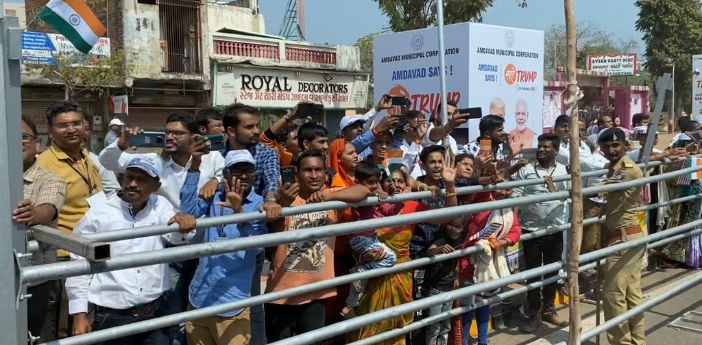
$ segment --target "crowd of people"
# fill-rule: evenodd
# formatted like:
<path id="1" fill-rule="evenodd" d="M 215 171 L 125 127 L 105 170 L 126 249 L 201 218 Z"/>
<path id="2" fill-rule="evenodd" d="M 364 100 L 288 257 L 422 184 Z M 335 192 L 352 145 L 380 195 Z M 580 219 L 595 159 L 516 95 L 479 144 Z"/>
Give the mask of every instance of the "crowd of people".
<path id="1" fill-rule="evenodd" d="M 12 214 L 15 221 L 29 225 L 45 224 L 78 235 L 155 225 L 178 224 L 178 232 L 112 242 L 112 257 L 190 244 L 223 241 L 264 234 L 315 228 L 326 225 L 414 213 L 467 204 L 570 190 L 569 180 L 559 178 L 569 174 L 569 145 L 578 145 L 582 171 L 609 169 L 606 175 L 586 179 L 585 186 L 636 180 L 644 175 L 636 164 L 646 140 L 648 116 L 640 115 L 630 136 L 615 126 L 610 116 L 599 117 L 597 129 L 588 138 L 584 122 L 580 123 L 582 143 L 569 143 L 569 116 L 559 115 L 551 133 L 539 135 L 535 159 L 519 158 L 519 148 L 510 147 L 502 116 L 487 115 L 480 119 L 478 139 L 460 146 L 450 133 L 468 121 L 455 104 L 447 103 L 448 121 L 444 124 L 438 114 L 426 114 L 392 105 L 387 95 L 367 114 L 343 117 L 338 136 L 294 108 L 264 131 L 259 130 L 259 113 L 255 108 L 237 103 L 222 109 L 205 109 L 196 115 L 173 113 L 163 125 L 165 145 L 156 152 L 144 153 L 130 147 L 131 139 L 143 131 L 115 118 L 99 155 L 89 152 L 90 122 L 75 101 L 58 101 L 46 111 L 50 143 L 42 153 L 35 125 L 25 117 L 22 122 L 24 197 Z M 520 241 L 520 235 L 569 223 L 569 201 L 556 200 L 485 211 L 464 216 L 372 229 L 349 235 L 300 241 L 171 263 L 146 266 L 36 283 L 29 287 L 29 330 L 43 341 L 87 333 L 185 311 L 239 301 L 254 295 L 285 290 L 351 273 L 392 266 L 415 259 L 449 253 L 472 245 L 483 249 L 478 253 L 339 287 L 310 292 L 177 325 L 108 341 L 104 344 L 264 344 L 320 328 L 333 323 L 471 285 L 483 283 L 561 260 L 565 244 L 561 231 L 527 241 Z M 568 323 L 558 315 L 555 304 L 559 282 L 528 291 L 522 314 L 509 303 L 479 307 L 456 322 L 445 320 L 387 343 L 398 344 L 488 344 L 488 320 L 497 328 L 518 325 L 523 332 L 534 333 L 546 322 L 561 328 Z M 635 187 L 585 199 L 585 218 L 607 215 L 606 224 L 585 227 L 582 248 L 586 252 L 646 235 L 636 208 L 643 202 L 651 202 L 651 189 Z M 609 319 L 641 303 L 640 275 L 646 250 L 640 246 L 611 256 L 603 273 L 605 316 Z M 342 344 L 406 326 L 419 318 L 443 313 L 458 305 L 471 306 L 500 292 L 498 288 L 458 301 L 447 301 L 420 312 L 382 320 L 330 341 Z M 609 331 L 610 344 L 644 344 L 643 318 L 632 318 Z M 381 202 L 376 205 L 281 215 L 282 209 L 328 201 L 358 202 L 375 195 Z M 546 181 L 514 189 L 457 196 L 456 187 L 535 179 Z M 224 216 L 249 212 L 265 212 L 265 219 L 196 229 L 197 218 Z M 32 257 L 30 265 L 85 259 L 44 245 Z M 387 197 L 414 191 L 431 191 L 431 197 L 403 202 L 387 201 Z M 653 153 L 653 159 L 684 157 L 690 150 L 677 147 Z M 212 134 L 226 137 L 226 150 L 210 150 Z M 468 330 L 474 319 L 478 327 L 477 343 Z"/>

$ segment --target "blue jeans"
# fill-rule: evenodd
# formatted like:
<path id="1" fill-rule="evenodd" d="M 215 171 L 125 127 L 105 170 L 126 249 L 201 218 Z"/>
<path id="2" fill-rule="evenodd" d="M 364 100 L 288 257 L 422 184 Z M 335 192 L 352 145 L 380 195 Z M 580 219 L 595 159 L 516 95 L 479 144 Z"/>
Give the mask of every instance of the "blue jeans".
<path id="1" fill-rule="evenodd" d="M 436 323 L 429 325 L 426 332 L 426 345 L 447 345 L 448 341 L 448 336 L 451 329 L 450 318 L 448 318 Z M 428 316 L 438 315 L 439 314 L 451 310 L 453 305 L 453 299 L 442 303 L 431 306 L 428 310 Z M 431 288 L 429 292 L 429 296 L 437 295 L 444 292 L 433 288 Z"/>
<path id="2" fill-rule="evenodd" d="M 463 314 L 463 345 L 470 345 L 470 325 L 473 321 L 473 314 L 475 314 L 475 318 L 478 325 L 478 345 L 483 345 L 488 343 L 488 324 L 490 321 L 490 306 L 486 305 Z M 475 303 L 476 296 L 470 296 L 460 302 L 466 307 L 476 304 Z"/>

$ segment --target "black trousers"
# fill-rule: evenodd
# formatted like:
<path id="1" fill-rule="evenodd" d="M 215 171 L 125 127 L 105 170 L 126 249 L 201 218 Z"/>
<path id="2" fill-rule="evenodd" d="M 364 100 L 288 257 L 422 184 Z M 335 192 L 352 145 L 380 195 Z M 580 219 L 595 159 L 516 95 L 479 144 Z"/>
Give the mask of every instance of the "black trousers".
<path id="1" fill-rule="evenodd" d="M 532 269 L 562 260 L 561 259 L 563 248 L 563 237 L 561 232 L 522 242 L 525 260 L 527 270 Z M 529 317 L 535 315 L 540 311 L 551 311 L 555 310 L 554 302 L 557 288 L 557 283 L 552 283 L 541 288 L 532 289 L 527 292 L 527 313 Z M 536 277 L 528 280 L 528 284 L 555 276 L 557 272 L 551 274 L 543 277 Z"/>
<path id="2" fill-rule="evenodd" d="M 141 316 L 128 315 L 110 310 L 99 309 L 95 311 L 95 317 L 92 326 L 95 331 L 126 325 L 137 322 L 152 319 L 157 317 L 164 316 L 163 311 L 163 301 L 161 307 L 150 314 Z M 168 327 L 111 340 L 102 343 L 102 345 L 171 345 L 171 337 Z"/>
<path id="3" fill-rule="evenodd" d="M 29 287 L 26 291 L 33 296 L 28 301 L 27 309 L 28 317 L 28 329 L 33 336 L 40 336 L 40 342 L 46 342 L 58 339 L 58 325 L 62 292 L 62 287 L 61 280 L 52 280 L 35 286 Z"/>
<path id="4" fill-rule="evenodd" d="M 266 332 L 268 342 L 273 342 L 324 327 L 325 323 L 325 300 L 315 300 L 309 303 L 298 305 L 265 304 Z"/>

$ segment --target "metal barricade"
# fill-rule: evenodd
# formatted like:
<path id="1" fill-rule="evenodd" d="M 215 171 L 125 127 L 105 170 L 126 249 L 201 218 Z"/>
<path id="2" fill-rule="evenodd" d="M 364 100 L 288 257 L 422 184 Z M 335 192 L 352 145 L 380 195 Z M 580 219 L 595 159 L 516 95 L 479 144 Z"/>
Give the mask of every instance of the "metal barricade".
<path id="1" fill-rule="evenodd" d="M 68 262 L 23 268 L 20 273 L 21 283 L 100 272 L 231 252 L 245 249 L 271 246 L 291 242 L 358 232 L 368 229 L 420 222 L 433 219 L 457 216 L 493 209 L 512 207 L 545 200 L 567 199 L 569 192 L 559 192 L 546 195 L 523 197 L 447 208 L 373 220 L 339 224 L 290 232 L 269 234 L 215 243 L 198 244 L 130 255 L 116 256 L 102 263 L 78 262 Z M 55 341 L 48 344 L 87 344 L 139 333 L 233 310 L 349 283 L 361 279 L 367 279 L 420 267 L 478 252 L 476 246 L 445 254 L 413 260 L 392 267 L 350 274 L 315 283 L 252 297 L 239 301 L 198 309 Z M 425 308 L 441 300 L 458 298 L 556 271 L 563 266 L 560 262 L 520 273 L 507 278 L 456 290 L 365 315 L 278 342 L 278 344 L 304 344 L 321 340 L 397 315 Z M 688 174 L 702 169 L 694 167 L 628 182 L 583 189 L 584 196 L 631 187 L 674 178 L 683 174 Z M 626 242 L 622 246 L 635 246 L 667 237 L 666 241 L 691 235 L 690 229 L 702 225 L 702 221 L 697 221 L 658 233 L 638 241 Z M 601 258 L 623 247 L 611 247 L 581 256 L 581 263 Z M 522 241 L 569 229 L 570 224 L 523 235 Z M 700 196 L 691 196 L 654 205 L 641 206 L 640 211 L 693 200 Z M 230 216 L 202 220 L 197 226 L 208 226 L 231 222 Z M 462 189 L 463 194 L 480 190 L 506 188 L 497 186 Z M 586 219 L 585 225 L 604 221 L 604 217 Z M 310 209 L 294 208 L 287 214 L 309 212 Z M 148 231 L 161 232 L 169 227 L 149 227 Z M 427 197 L 428 193 L 413 193 L 412 197 Z M 331 206 L 341 208 L 351 206 L 339 203 Z M 240 217 L 260 217 L 259 214 L 247 214 Z M 519 183 L 542 183 L 543 179 Z M 369 199 L 366 204 L 378 201 Z M 425 321 L 414 328 L 432 321 Z M 317 207 L 321 205 L 306 205 Z"/>

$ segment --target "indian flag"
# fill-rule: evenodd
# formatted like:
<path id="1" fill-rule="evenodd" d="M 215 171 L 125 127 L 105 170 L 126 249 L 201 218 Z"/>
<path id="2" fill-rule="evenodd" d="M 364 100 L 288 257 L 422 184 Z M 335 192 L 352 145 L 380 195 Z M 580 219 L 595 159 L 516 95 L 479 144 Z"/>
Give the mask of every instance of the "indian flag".
<path id="1" fill-rule="evenodd" d="M 106 29 L 83 0 L 52 0 L 39 12 L 39 18 L 63 35 L 80 51 L 87 54 L 98 41 L 99 37 L 105 35 Z"/>

